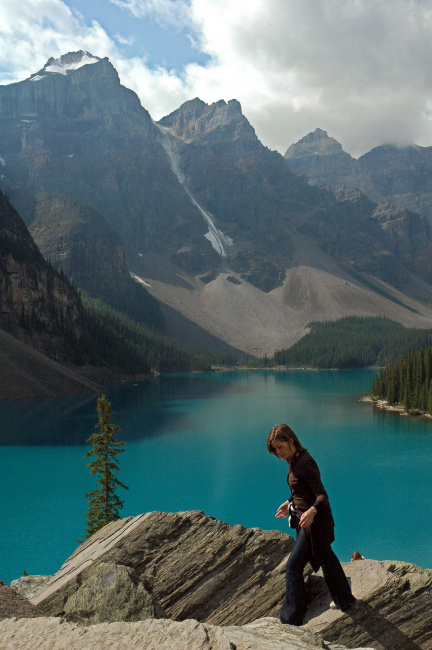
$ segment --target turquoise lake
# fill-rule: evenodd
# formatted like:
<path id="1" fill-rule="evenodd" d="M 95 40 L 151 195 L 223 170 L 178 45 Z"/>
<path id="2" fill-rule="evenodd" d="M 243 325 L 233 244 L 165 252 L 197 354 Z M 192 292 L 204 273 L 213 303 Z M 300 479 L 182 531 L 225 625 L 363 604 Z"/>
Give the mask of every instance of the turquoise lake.
<path id="1" fill-rule="evenodd" d="M 266 452 L 266 438 L 273 424 L 288 422 L 318 463 L 336 520 L 336 541 L 333 546 L 342 561 L 348 561 L 354 549 L 373 559 L 405 560 L 432 569 L 430 504 L 432 492 L 432 421 L 379 412 L 358 399 L 369 391 L 375 371 L 241 371 L 164 376 L 136 383 L 123 383 L 111 386 L 105 391 L 112 404 L 115 422 L 122 428 L 119 438 L 129 443 L 120 458 L 120 478 L 130 489 L 118 491 L 125 502 L 122 516 L 136 515 L 148 511 L 203 510 L 207 514 L 230 523 L 290 532 L 285 520 L 274 519 L 275 510 L 289 495 L 286 481 L 287 465 Z M 2 526 L 0 532 L 0 578 L 7 583 L 23 574 L 53 574 L 76 548 L 75 540 L 82 535 L 87 504 L 83 494 L 95 487 L 83 457 L 96 422 L 96 395 L 0 403 L 0 467 Z"/>

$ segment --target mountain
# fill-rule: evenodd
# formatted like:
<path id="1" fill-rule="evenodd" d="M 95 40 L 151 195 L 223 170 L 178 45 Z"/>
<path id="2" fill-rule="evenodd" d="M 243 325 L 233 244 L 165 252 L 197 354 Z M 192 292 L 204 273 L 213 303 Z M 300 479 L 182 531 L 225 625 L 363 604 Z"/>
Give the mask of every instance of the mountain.
<path id="1" fill-rule="evenodd" d="M 91 206 L 60 195 L 41 194 L 34 197 L 35 217 L 29 229 L 42 254 L 57 270 L 61 270 L 81 289 L 95 297 L 102 299 L 119 310 L 128 314 L 144 324 L 163 330 L 164 321 L 159 304 L 142 286 L 131 278 L 126 262 L 124 247 L 118 235 L 107 223 L 99 212 Z"/>
<path id="2" fill-rule="evenodd" d="M 315 185 L 322 185 L 336 189 L 344 187 L 359 188 L 373 201 L 390 202 L 423 215 L 432 223 L 432 147 L 421 147 L 416 145 L 400 148 L 390 145 L 379 146 L 357 159 L 351 157 L 334 138 L 329 137 L 326 131 L 317 129 L 294 144 L 290 146 L 285 155 L 289 168 L 297 174 L 306 176 L 309 182 Z"/>
<path id="3" fill-rule="evenodd" d="M 431 229 L 422 217 L 391 206 L 375 205 L 359 192 L 331 192 L 305 185 L 304 181 L 288 171 L 281 156 L 264 147 L 243 115 L 238 101 L 218 102 L 209 106 L 198 100 L 192 100 L 159 123 L 188 146 L 177 147 L 177 168 L 185 176 L 184 182 L 193 194 L 218 220 L 230 239 L 225 248 L 232 269 L 257 287 L 263 289 L 263 278 L 267 281 L 266 272 L 275 279 L 269 289 L 282 285 L 286 268 L 295 264 L 298 248 L 293 239 L 305 234 L 335 260 L 356 271 L 369 273 L 405 291 L 416 291 L 411 273 L 430 283 L 432 279 L 432 266 L 429 260 L 431 249 Z M 248 273 L 255 262 L 260 265 L 256 283 Z M 337 149 L 337 144 L 331 143 L 330 149 Z"/>
<path id="4" fill-rule="evenodd" d="M 84 332 L 80 302 L 76 289 L 47 263 L 34 243 L 24 223 L 4 194 L 0 193 L 0 399 L 42 397 L 99 391 L 100 386 L 80 376 L 70 368 L 57 362 L 73 362 L 75 355 L 75 345 Z"/>
<path id="5" fill-rule="evenodd" d="M 94 376 L 97 381 L 111 381 L 121 373 L 130 376 L 149 374 L 152 368 L 160 372 L 186 371 L 209 368 L 209 357 L 195 354 L 172 340 L 109 307 L 100 300 L 81 295 L 65 276 L 46 261 L 35 244 L 26 226 L 5 195 L 0 191 L 0 365 L 2 369 L 0 381 L 0 399 L 18 399 L 100 391 L 101 387 L 79 375 Z M 68 216 L 65 224 L 70 226 L 70 202 L 57 197 L 54 204 L 59 211 L 59 228 L 63 231 L 65 226 L 60 217 L 63 209 Z M 149 302 L 156 302 L 126 274 L 126 278 L 135 289 L 139 299 L 141 291 Z M 87 208 L 83 205 L 78 213 L 73 205 L 75 216 L 83 216 L 82 222 L 86 224 Z M 108 254 L 110 242 L 101 236 L 101 242 L 93 241 L 95 247 L 106 244 Z M 40 201 L 45 206 L 45 196 Z M 92 207 L 89 214 L 94 216 Z M 47 203 L 52 204 L 52 196 Z M 146 304 L 143 300 L 139 308 Z"/>
<path id="6" fill-rule="evenodd" d="M 98 210 L 124 241 L 129 256 L 137 256 L 146 252 L 169 248 L 181 238 L 186 240 L 192 226 L 206 232 L 200 212 L 192 204 L 172 171 L 165 151 L 160 142 L 160 132 L 134 93 L 121 85 L 116 71 L 107 59 L 100 60 L 84 52 L 68 54 L 56 61 L 50 60 L 42 70 L 25 81 L 1 87 L 0 98 L 0 132 L 3 184 L 16 208 L 29 225 L 35 218 L 35 193 L 61 194 L 78 202 L 86 203 Z"/>
<path id="7" fill-rule="evenodd" d="M 5 195 L 0 191 L 0 327 L 22 341 L 58 361 L 71 361 L 74 356 L 74 341 L 82 336 L 83 328 L 79 298 L 76 290 L 58 273 L 45 260 L 34 243 L 24 223 Z"/>
<path id="8" fill-rule="evenodd" d="M 262 145 L 236 100 L 207 104 L 196 97 L 155 124 L 134 93 L 121 85 L 111 62 L 80 51 L 49 61 L 43 69 L 25 81 L 0 88 L 0 155 L 2 162 L 2 184 L 38 238 L 42 225 L 47 249 L 62 250 L 62 233 L 56 222 L 56 212 L 38 195 L 61 196 L 80 212 L 83 203 L 100 213 L 91 223 L 104 219 L 124 244 L 127 267 L 162 304 L 170 334 L 180 321 L 184 338 L 193 338 L 196 329 L 250 355 L 273 354 L 275 349 L 286 348 L 304 335 L 311 320 L 330 320 L 349 315 L 366 316 L 383 315 L 409 326 L 431 327 L 432 309 L 427 305 L 432 295 L 432 229 L 422 216 L 394 206 L 375 203 L 359 192 L 337 192 L 313 186 L 290 170 L 284 157 Z M 69 228 L 69 247 L 91 256 L 94 247 L 91 231 L 81 225 L 77 237 L 90 242 L 80 246 Z M 100 263 L 79 257 L 84 277 Z M 331 157 L 347 157 L 335 141 L 326 145 Z M 103 250 L 94 253 L 104 268 Z M 48 244 L 51 227 L 57 240 Z"/>
<path id="9" fill-rule="evenodd" d="M 0 329 L 0 400 L 25 399 L 102 392 L 102 387 L 89 379 L 82 376 L 69 367 L 59 363 Z"/>

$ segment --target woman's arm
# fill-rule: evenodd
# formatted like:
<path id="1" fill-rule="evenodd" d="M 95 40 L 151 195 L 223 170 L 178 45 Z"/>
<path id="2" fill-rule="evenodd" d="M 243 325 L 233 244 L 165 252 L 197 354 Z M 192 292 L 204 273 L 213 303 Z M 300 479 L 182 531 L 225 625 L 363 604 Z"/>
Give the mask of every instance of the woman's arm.
<path id="1" fill-rule="evenodd" d="M 303 465 L 302 470 L 302 474 L 315 496 L 315 501 L 312 506 L 317 512 L 330 502 L 329 501 L 327 493 L 322 483 L 320 473 L 316 462 L 310 457 Z"/>

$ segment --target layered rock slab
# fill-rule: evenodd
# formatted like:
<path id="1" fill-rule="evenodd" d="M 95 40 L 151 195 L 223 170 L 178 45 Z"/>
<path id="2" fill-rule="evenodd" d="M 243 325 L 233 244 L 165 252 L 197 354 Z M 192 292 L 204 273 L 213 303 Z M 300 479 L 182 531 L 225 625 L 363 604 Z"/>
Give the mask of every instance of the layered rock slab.
<path id="1" fill-rule="evenodd" d="M 321 572 L 309 579 L 308 588 L 310 603 L 306 618 L 306 627 L 328 641 L 341 643 L 349 647 L 356 645 L 368 645 L 379 650 L 430 650 L 432 646 L 432 570 L 424 569 L 412 564 L 401 562 L 363 560 L 344 565 L 344 570 L 351 583 L 354 594 L 358 600 L 357 606 L 346 614 L 329 609 L 330 597 Z"/>
<path id="2" fill-rule="evenodd" d="M 86 594 L 89 603 L 103 581 L 104 601 L 111 599 L 104 575 L 107 564 L 111 573 L 117 569 L 130 577 L 132 582 L 150 594 L 156 615 L 180 621 L 193 618 L 203 623 L 228 627 L 250 624 L 263 617 L 278 617 L 285 588 L 284 572 L 286 559 L 293 545 L 293 539 L 279 531 L 267 531 L 229 525 L 195 511 L 175 513 L 153 512 L 117 521 L 102 529 L 79 548 L 32 601 L 47 616 L 65 616 L 70 620 L 85 622 L 85 608 L 79 592 Z M 381 562 L 370 559 L 343 565 L 358 602 L 357 608 L 346 614 L 329 609 L 330 597 L 321 574 L 309 576 L 307 586 L 309 604 L 306 619 L 306 629 L 324 641 L 322 647 L 341 648 L 373 647 L 377 650 L 429 650 L 432 646 L 432 571 L 402 562 Z M 132 599 L 119 594 L 116 613 L 106 620 L 122 620 L 124 607 Z M 237 630 L 238 642 L 228 637 L 235 648 L 255 648 L 243 641 L 241 634 Z M 136 617 L 142 619 L 149 615 L 142 611 Z M 284 647 L 276 644 L 261 648 Z"/>
<path id="3" fill-rule="evenodd" d="M 168 620 L 150 620 L 137 623 L 104 623 L 84 628 L 52 618 L 43 618 L 35 620 L 16 619 L 0 622 L 0 650 L 27 650 L 33 646 L 36 638 L 38 650 L 63 650 L 68 647 L 78 650 L 96 650 L 105 649 L 128 650 L 136 647 L 146 650 L 314 650 L 318 648 L 332 650 L 345 650 L 340 646 L 333 646 L 323 642 L 307 630 L 282 625 L 272 618 L 266 618 L 242 627 L 233 626 L 224 628 L 191 620 L 176 622 Z M 369 650 L 358 648 L 355 650 Z"/>
<path id="4" fill-rule="evenodd" d="M 29 618 L 42 616 L 42 613 L 26 598 L 15 591 L 9 586 L 0 580 L 0 620 L 16 617 Z"/>
<path id="5" fill-rule="evenodd" d="M 179 513 L 153 512 L 117 521 L 105 527 L 80 546 L 42 590 L 31 600 L 49 617 L 73 612 L 72 603 L 79 589 L 94 580 L 91 576 L 102 571 L 102 564 L 110 563 L 130 568 L 136 581 L 140 581 L 145 589 L 170 618 L 177 620 L 191 618 L 215 624 L 245 624 L 263 616 L 278 615 L 285 588 L 284 579 L 285 562 L 293 543 L 292 538 L 279 531 L 267 531 L 230 525 L 207 516 L 203 512 L 194 511 Z"/>

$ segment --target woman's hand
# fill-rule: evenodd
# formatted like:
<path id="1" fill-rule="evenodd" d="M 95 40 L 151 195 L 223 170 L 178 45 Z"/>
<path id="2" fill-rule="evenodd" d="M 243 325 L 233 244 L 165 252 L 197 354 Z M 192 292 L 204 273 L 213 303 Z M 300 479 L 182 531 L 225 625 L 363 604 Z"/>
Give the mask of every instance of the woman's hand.
<path id="1" fill-rule="evenodd" d="M 309 509 L 303 513 L 300 519 L 300 527 L 305 528 L 310 527 L 314 519 L 314 517 L 316 513 L 316 509 L 315 508 L 311 508 Z"/>
<path id="2" fill-rule="evenodd" d="M 286 501 L 286 502 L 279 506 L 275 516 L 277 518 L 286 518 L 288 514 L 289 501 Z"/>

